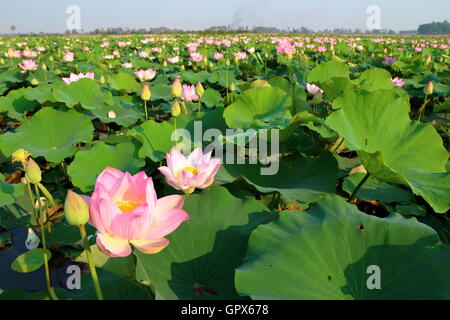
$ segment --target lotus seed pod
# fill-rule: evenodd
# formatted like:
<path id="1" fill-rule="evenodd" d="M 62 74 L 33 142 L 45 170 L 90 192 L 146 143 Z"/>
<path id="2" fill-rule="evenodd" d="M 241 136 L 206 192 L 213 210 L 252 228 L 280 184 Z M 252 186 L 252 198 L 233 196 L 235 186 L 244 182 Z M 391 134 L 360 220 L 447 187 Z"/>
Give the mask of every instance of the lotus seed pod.
<path id="1" fill-rule="evenodd" d="M 17 150 L 12 154 L 12 162 L 22 162 L 26 160 L 31 154 L 26 150 L 22 148 Z"/>
<path id="2" fill-rule="evenodd" d="M 141 99 L 145 101 L 149 101 L 151 97 L 151 92 L 147 84 L 145 84 L 141 91 Z"/>
<path id="3" fill-rule="evenodd" d="M 89 218 L 89 209 L 87 204 L 85 200 L 79 195 L 71 190 L 68 190 L 64 206 L 64 213 L 66 221 L 71 225 L 77 226 L 84 225 L 88 222 Z"/>
<path id="4" fill-rule="evenodd" d="M 36 184 L 42 181 L 42 175 L 41 170 L 35 161 L 31 158 L 29 158 L 26 163 L 25 172 L 25 177 L 27 181 L 33 184 Z"/>

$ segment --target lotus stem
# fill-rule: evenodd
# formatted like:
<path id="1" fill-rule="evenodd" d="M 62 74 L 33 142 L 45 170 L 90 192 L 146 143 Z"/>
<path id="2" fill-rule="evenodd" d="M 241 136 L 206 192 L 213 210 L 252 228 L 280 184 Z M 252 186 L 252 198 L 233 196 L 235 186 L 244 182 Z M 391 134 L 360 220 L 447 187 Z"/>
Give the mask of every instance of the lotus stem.
<path id="1" fill-rule="evenodd" d="M 367 172 L 363 179 L 360 182 L 356 187 L 351 195 L 349 199 L 349 202 L 352 202 L 355 198 L 358 192 L 364 184 L 368 179 L 370 177 L 370 173 L 368 172 Z"/>
<path id="2" fill-rule="evenodd" d="M 84 247 L 85 247 L 86 254 L 94 286 L 94 287 L 98 300 L 104 300 L 103 294 L 100 285 L 98 277 L 90 248 L 89 243 L 84 225 L 80 225 L 79 227 Z"/>
<path id="3" fill-rule="evenodd" d="M 148 115 L 147 102 L 148 101 L 144 100 L 144 106 L 145 112 L 146 120 L 148 120 Z"/>

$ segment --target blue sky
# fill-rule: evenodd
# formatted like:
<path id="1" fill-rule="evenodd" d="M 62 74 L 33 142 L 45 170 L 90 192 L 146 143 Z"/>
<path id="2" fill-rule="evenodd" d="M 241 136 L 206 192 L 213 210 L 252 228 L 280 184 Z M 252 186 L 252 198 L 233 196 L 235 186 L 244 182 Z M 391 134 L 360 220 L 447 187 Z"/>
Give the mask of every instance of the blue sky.
<path id="1" fill-rule="evenodd" d="M 211 0 L 68 0 L 0 0 L 0 33 L 8 33 L 11 25 L 15 25 L 18 32 L 66 32 L 66 21 L 68 17 L 66 10 L 69 5 L 78 5 L 81 10 L 81 26 L 85 31 L 112 26 L 116 27 L 145 28 L 162 26 L 193 30 L 202 29 L 215 25 L 233 25 L 292 27 L 306 26 L 315 30 L 340 27 L 365 29 L 367 17 L 366 10 L 369 5 L 378 5 L 381 10 L 381 28 L 403 30 L 416 29 L 419 24 L 435 21 L 450 20 L 450 0 L 229 0 L 225 1 Z"/>

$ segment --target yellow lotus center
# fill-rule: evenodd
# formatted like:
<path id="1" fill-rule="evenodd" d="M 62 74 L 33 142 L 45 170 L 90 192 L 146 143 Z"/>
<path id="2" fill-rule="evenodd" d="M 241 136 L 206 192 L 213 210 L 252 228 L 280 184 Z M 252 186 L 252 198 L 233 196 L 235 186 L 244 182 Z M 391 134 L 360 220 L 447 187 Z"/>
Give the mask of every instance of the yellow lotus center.
<path id="1" fill-rule="evenodd" d="M 123 201 L 119 203 L 118 202 L 117 206 L 122 213 L 127 213 L 132 212 L 135 208 L 139 206 L 139 204 L 129 201 Z"/>
<path id="2" fill-rule="evenodd" d="M 187 171 L 192 172 L 194 176 L 197 176 L 198 174 L 198 170 L 196 168 L 192 167 L 185 167 L 183 168 L 177 172 L 176 176 L 177 178 L 177 180 L 182 171 Z"/>

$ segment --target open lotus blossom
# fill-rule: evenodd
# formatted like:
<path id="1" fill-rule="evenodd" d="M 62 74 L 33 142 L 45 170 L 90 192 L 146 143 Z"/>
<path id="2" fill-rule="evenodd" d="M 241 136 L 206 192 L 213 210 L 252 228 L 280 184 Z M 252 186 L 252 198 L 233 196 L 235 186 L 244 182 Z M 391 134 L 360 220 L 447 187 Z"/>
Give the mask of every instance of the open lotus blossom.
<path id="1" fill-rule="evenodd" d="M 134 72 L 139 81 L 150 81 L 154 79 L 156 75 L 156 71 L 152 69 L 143 70 L 141 69 Z"/>
<path id="2" fill-rule="evenodd" d="M 129 69 L 132 68 L 132 63 L 130 62 L 126 62 L 122 64 L 122 67 Z"/>
<path id="3" fill-rule="evenodd" d="M 22 64 L 19 65 L 19 68 L 24 71 L 31 71 L 36 70 L 38 66 L 35 62 L 35 61 L 30 59 L 28 60 L 22 60 Z"/>
<path id="4" fill-rule="evenodd" d="M 306 84 L 308 93 L 312 94 L 323 93 L 323 90 L 321 89 L 317 86 L 313 84 L 308 83 Z"/>
<path id="5" fill-rule="evenodd" d="M 194 101 L 198 101 L 199 98 L 195 90 L 195 85 L 191 85 L 183 84 L 182 88 L 182 92 L 180 98 L 185 101 L 191 102 Z"/>
<path id="6" fill-rule="evenodd" d="M 195 62 L 199 62 L 203 61 L 204 56 L 200 53 L 198 52 L 191 52 L 190 55 L 190 59 Z"/>
<path id="7" fill-rule="evenodd" d="M 64 83 L 69 84 L 73 82 L 76 82 L 83 78 L 88 78 L 94 80 L 94 78 L 95 74 L 92 72 L 87 72 L 86 74 L 82 73 L 77 74 L 79 75 L 72 73 L 71 72 L 70 77 L 66 78 L 63 77 L 62 79 Z"/>
<path id="8" fill-rule="evenodd" d="M 402 87 L 404 86 L 405 82 L 403 79 L 396 77 L 393 80 L 392 78 L 392 82 L 395 86 Z"/>
<path id="9" fill-rule="evenodd" d="M 165 177 L 166 182 L 175 189 L 180 190 L 188 194 L 193 192 L 196 188 L 203 189 L 209 187 L 213 183 L 215 175 L 219 169 L 222 161 L 218 158 L 211 158 L 211 153 L 203 154 L 202 149 L 199 147 L 194 150 L 187 158 L 179 151 L 174 146 L 169 154 L 166 155 L 167 166 L 158 167 L 158 169 Z"/>
<path id="10" fill-rule="evenodd" d="M 27 49 L 22 52 L 23 56 L 28 58 L 37 57 L 37 53 L 36 51 L 28 50 Z"/>
<path id="11" fill-rule="evenodd" d="M 279 42 L 280 43 L 276 46 L 277 54 L 280 55 L 284 54 L 289 55 L 293 55 L 295 52 L 295 46 L 291 44 L 291 43 L 288 39 L 284 39 Z"/>
<path id="12" fill-rule="evenodd" d="M 167 62 L 173 64 L 178 63 L 180 61 L 179 56 L 173 56 L 175 57 L 167 58 Z"/>
<path id="13" fill-rule="evenodd" d="M 236 58 L 239 60 L 245 60 L 247 57 L 247 53 L 245 52 L 237 52 L 236 54 Z"/>
<path id="14" fill-rule="evenodd" d="M 149 52 L 147 51 L 141 51 L 140 53 L 139 51 L 139 56 L 142 58 L 147 58 L 149 56 Z"/>
<path id="15" fill-rule="evenodd" d="M 68 52 L 64 54 L 63 59 L 66 62 L 72 62 L 74 59 L 74 53 L 72 52 Z"/>
<path id="16" fill-rule="evenodd" d="M 388 56 L 389 57 L 385 57 L 385 60 L 381 63 L 384 65 L 391 65 L 398 60 L 398 59 L 394 57 Z"/>
<path id="17" fill-rule="evenodd" d="M 179 195 L 172 195 L 158 199 L 153 185 L 152 178 L 147 176 L 143 171 L 131 177 L 128 172 L 124 173 L 108 166 L 97 179 L 92 197 L 84 197 L 89 204 L 90 218 L 89 222 L 98 230 L 96 240 L 99 250 L 112 257 L 124 257 L 130 255 L 132 251 L 130 244 L 143 253 L 152 254 L 157 253 L 166 247 L 170 242 L 163 237 L 173 232 L 183 221 L 189 220 L 188 214 L 182 208 L 184 201 L 184 197 Z"/>
<path id="18" fill-rule="evenodd" d="M 224 54 L 222 53 L 217 52 L 215 53 L 214 54 L 214 59 L 219 60 L 223 59 L 224 58 Z"/>

